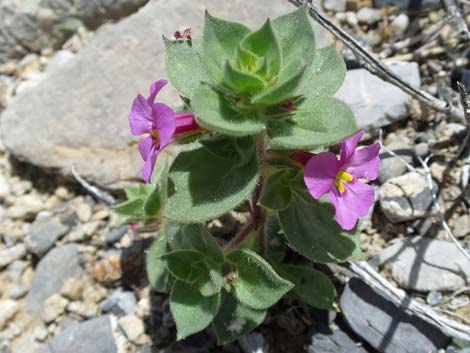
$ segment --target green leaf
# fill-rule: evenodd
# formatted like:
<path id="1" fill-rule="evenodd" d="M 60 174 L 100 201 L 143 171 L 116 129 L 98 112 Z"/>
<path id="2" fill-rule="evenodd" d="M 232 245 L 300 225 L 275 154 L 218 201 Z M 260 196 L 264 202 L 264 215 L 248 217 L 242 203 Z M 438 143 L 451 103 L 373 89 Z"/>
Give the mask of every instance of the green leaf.
<path id="1" fill-rule="evenodd" d="M 227 255 L 228 261 L 234 265 L 237 271 L 232 285 L 234 296 L 242 303 L 254 309 L 266 309 L 273 305 L 285 294 L 293 287 L 293 284 L 279 276 L 267 261 L 252 251 L 245 249 L 237 249 Z"/>
<path id="2" fill-rule="evenodd" d="M 296 94 L 303 95 L 307 97 L 317 95 L 332 96 L 339 88 L 345 79 L 346 73 L 346 66 L 342 57 L 338 52 L 334 44 L 315 51 L 314 60 L 307 70 L 301 83 L 296 92 Z"/>
<path id="3" fill-rule="evenodd" d="M 147 254 L 146 261 L 146 269 L 148 278 L 151 286 L 156 292 L 167 293 L 170 291 L 172 278 L 171 278 L 170 274 L 165 265 L 165 261 L 160 258 L 166 253 L 166 247 L 167 243 L 164 233 L 160 231 L 156 238 L 153 242 Z"/>
<path id="4" fill-rule="evenodd" d="M 271 22 L 268 18 L 265 23 L 259 29 L 252 32 L 246 36 L 240 44 L 241 48 L 253 53 L 260 58 L 265 58 L 267 65 L 267 70 L 268 78 L 276 76 L 279 72 L 281 67 L 282 61 L 281 49 L 274 33 Z"/>
<path id="5" fill-rule="evenodd" d="M 224 74 L 224 65 L 227 60 L 234 62 L 236 58 L 236 49 L 243 38 L 250 32 L 249 28 L 239 23 L 222 20 L 212 16 L 206 10 L 203 33 L 201 58 L 206 69 L 209 73 L 217 82 L 222 83 Z"/>
<path id="6" fill-rule="evenodd" d="M 204 296 L 211 296 L 220 292 L 223 286 L 224 282 L 224 278 L 221 273 L 221 269 L 220 265 L 215 264 L 206 262 L 205 264 L 207 268 L 207 272 L 205 272 L 203 276 L 199 279 L 196 285 L 200 293 Z"/>
<path id="7" fill-rule="evenodd" d="M 208 258 L 216 263 L 221 264 L 225 262 L 225 257 L 223 252 L 219 245 L 212 235 L 208 232 L 206 227 L 201 224 L 189 224 L 182 227 L 183 244 L 204 254 Z"/>
<path id="8" fill-rule="evenodd" d="M 276 172 L 272 174 L 266 179 L 259 201 L 260 204 L 264 207 L 271 210 L 282 210 L 288 207 L 289 203 L 291 199 L 291 191 L 290 184 L 291 180 L 295 177 L 297 173 L 291 170 L 282 170 Z"/>
<path id="9" fill-rule="evenodd" d="M 177 339 L 179 340 L 202 330 L 206 328 L 213 320 L 218 310 L 220 302 L 220 296 L 219 294 L 209 297 L 202 296 L 199 292 L 190 285 L 180 281 L 176 281 L 173 286 L 170 297 L 170 310 L 175 321 L 177 329 Z"/>
<path id="10" fill-rule="evenodd" d="M 290 13 L 277 18 L 272 21 L 272 26 L 281 49 L 283 60 L 283 65 L 288 66 L 291 62 L 296 60 L 300 57 L 304 59 L 306 66 L 310 65 L 314 56 L 315 48 L 315 35 L 306 10 L 304 7 L 302 7 Z"/>
<path id="11" fill-rule="evenodd" d="M 192 222 L 196 223 L 213 219 L 233 209 L 247 199 L 256 185 L 259 174 L 259 168 L 255 150 L 254 141 L 252 141 L 251 154 L 247 162 L 242 164 L 233 159 L 223 158 L 214 154 L 208 149 L 198 144 L 194 144 L 191 150 L 180 153 L 174 162 L 170 170 L 170 178 L 172 185 L 169 189 L 169 195 L 167 209 L 167 217 L 175 221 L 188 223 Z"/>
<path id="12" fill-rule="evenodd" d="M 137 186 L 128 186 L 124 188 L 125 193 L 128 200 L 141 199 L 145 198 L 153 191 L 154 187 L 154 185 L 148 184 L 141 184 Z"/>
<path id="13" fill-rule="evenodd" d="M 268 133 L 272 147 L 280 149 L 312 149 L 321 146 L 335 144 L 344 139 L 357 133 L 358 129 L 354 115 L 350 107 L 341 101 L 332 97 L 318 96 L 304 100 L 300 105 L 294 116 L 281 120 L 271 121 L 268 126 Z"/>
<path id="14" fill-rule="evenodd" d="M 194 250 L 184 249 L 178 249 L 167 253 L 161 256 L 161 258 L 165 263 L 167 268 L 176 279 L 193 284 L 195 282 L 204 275 L 204 266 L 202 263 L 204 256 L 202 253 Z"/>
<path id="15" fill-rule="evenodd" d="M 335 310 L 334 304 L 334 300 L 336 296 L 336 289 L 326 275 L 317 270 L 307 266 L 284 264 L 279 267 L 279 272 L 286 278 L 295 284 L 293 291 L 297 295 L 306 303 L 315 308 L 327 310 Z"/>
<path id="16" fill-rule="evenodd" d="M 315 200 L 309 195 L 302 198 L 296 190 L 293 194 L 291 202 L 288 208 L 278 213 L 279 221 L 290 246 L 301 254 L 313 261 L 322 263 L 339 262 L 349 259 L 355 251 L 356 245 L 353 239 L 354 232 L 349 232 L 342 229 L 337 223 L 334 218 L 334 208 L 329 202 Z"/>
<path id="17" fill-rule="evenodd" d="M 262 116 L 255 110 L 250 111 L 236 108 L 234 102 L 229 102 L 228 98 L 224 97 L 222 94 L 215 91 L 206 85 L 201 85 L 195 92 L 192 98 L 192 104 L 196 117 L 197 121 L 202 127 L 232 136 L 243 136 L 256 134 L 262 131 L 265 127 L 265 123 Z"/>
<path id="18" fill-rule="evenodd" d="M 212 81 L 201 60 L 201 45 L 198 40 L 184 41 L 172 41 L 164 38 L 165 50 L 165 57 L 166 71 L 171 82 L 184 96 L 188 97 L 192 96 L 194 90 L 203 82 L 210 82 Z"/>
<path id="19" fill-rule="evenodd" d="M 264 88 L 265 82 L 260 78 L 250 73 L 240 71 L 232 67 L 228 60 L 226 61 L 224 69 L 224 84 L 237 92 L 246 93 L 256 92 Z"/>
<path id="20" fill-rule="evenodd" d="M 256 310 L 244 305 L 236 300 L 232 295 L 222 291 L 223 295 L 221 301 L 221 305 L 216 317 L 214 319 L 212 325 L 219 345 L 226 344 L 234 341 L 240 337 L 245 335 L 252 331 L 264 321 L 266 314 L 266 310 Z"/>
<path id="21" fill-rule="evenodd" d="M 164 204 L 163 199 L 162 192 L 158 189 L 160 188 L 155 188 L 155 189 L 148 197 L 145 202 L 144 207 L 144 211 L 147 216 L 154 216 L 154 217 L 159 215 L 160 211 Z"/>
<path id="22" fill-rule="evenodd" d="M 306 64 L 300 57 L 299 59 L 291 62 L 288 66 L 283 68 L 278 77 L 276 83 L 269 88 L 254 96 L 251 100 L 252 104 L 266 104 L 271 105 L 283 102 L 293 96 L 303 77 L 306 68 Z"/>
<path id="23" fill-rule="evenodd" d="M 137 216 L 141 215 L 143 211 L 144 201 L 145 200 L 139 199 L 135 199 L 133 200 L 127 201 L 120 204 L 116 206 L 114 206 L 114 211 L 120 214 L 133 216 Z"/>

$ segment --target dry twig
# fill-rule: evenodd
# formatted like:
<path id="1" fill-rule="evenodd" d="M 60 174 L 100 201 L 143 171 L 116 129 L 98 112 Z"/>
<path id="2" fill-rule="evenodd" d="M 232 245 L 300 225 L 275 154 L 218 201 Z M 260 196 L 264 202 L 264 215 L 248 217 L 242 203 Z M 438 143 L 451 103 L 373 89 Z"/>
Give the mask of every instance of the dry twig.
<path id="1" fill-rule="evenodd" d="M 80 176 L 73 166 L 71 168 L 72 175 L 81 186 L 97 199 L 109 205 L 113 205 L 117 203 L 114 197 L 108 193 L 90 184 Z"/>
<path id="2" fill-rule="evenodd" d="M 383 80 L 396 86 L 414 98 L 433 109 L 450 115 L 455 118 L 463 118 L 463 112 L 459 109 L 451 105 L 446 102 L 435 97 L 425 91 L 415 88 L 406 82 L 394 73 L 385 65 L 375 58 L 355 39 L 349 34 L 335 24 L 318 10 L 312 0 L 289 0 L 296 6 L 306 6 L 311 17 L 315 19 L 320 25 L 330 32 L 352 51 L 363 62 L 364 68 L 373 74 L 379 77 Z"/>

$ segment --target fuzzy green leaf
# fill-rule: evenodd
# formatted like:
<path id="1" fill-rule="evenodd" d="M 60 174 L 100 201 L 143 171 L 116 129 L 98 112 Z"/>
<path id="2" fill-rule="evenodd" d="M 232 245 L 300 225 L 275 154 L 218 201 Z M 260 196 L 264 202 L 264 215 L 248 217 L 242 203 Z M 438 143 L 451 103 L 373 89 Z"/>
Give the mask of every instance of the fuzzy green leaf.
<path id="1" fill-rule="evenodd" d="M 227 255 L 228 261 L 234 265 L 237 271 L 232 285 L 234 296 L 242 303 L 254 309 L 266 309 L 273 305 L 285 294 L 293 287 L 292 283 L 279 276 L 267 261 L 252 251 L 245 249 L 237 249 Z"/>
<path id="2" fill-rule="evenodd" d="M 174 162 L 170 170 L 169 195 L 167 209 L 167 217 L 175 221 L 187 223 L 196 223 L 213 219 L 233 209 L 249 197 L 257 182 L 259 174 L 259 168 L 255 150 L 254 141 L 252 141 L 251 151 L 248 155 L 248 159 L 245 163 L 241 163 L 231 158 L 223 158 L 214 154 L 207 148 L 199 144 L 194 144 L 191 150 L 180 153 Z M 227 139 L 227 144 L 232 143 Z"/>
<path id="3" fill-rule="evenodd" d="M 212 81 L 201 60 L 201 46 L 199 40 L 183 41 L 172 41 L 164 38 L 165 50 L 165 57 L 166 71 L 171 82 L 181 94 L 187 97 L 190 97 L 195 89 L 203 82 L 210 82 Z"/>
<path id="4" fill-rule="evenodd" d="M 146 269 L 149 282 L 153 290 L 157 292 L 166 293 L 170 291 L 172 279 L 170 274 L 165 265 L 165 262 L 161 258 L 166 252 L 166 246 L 167 244 L 166 239 L 163 233 L 159 232 L 148 251 L 146 259 Z"/>
<path id="5" fill-rule="evenodd" d="M 211 296 L 220 292 L 223 286 L 224 282 L 224 278 L 221 273 L 221 266 L 214 263 L 205 262 L 207 272 L 200 278 L 196 284 L 196 286 L 201 294 L 204 296 Z"/>
<path id="6" fill-rule="evenodd" d="M 286 119 L 275 121 L 271 121 L 268 126 L 268 133 L 272 147 L 280 149 L 311 149 L 322 146 L 335 144 L 344 139 L 357 133 L 358 129 L 354 115 L 350 107 L 341 101 L 332 97 L 319 96 L 306 99 L 302 102 L 293 116 Z"/>
<path id="7" fill-rule="evenodd" d="M 301 83 L 296 92 L 298 94 L 308 97 L 316 95 L 332 96 L 340 87 L 344 80 L 346 75 L 346 66 L 341 55 L 337 50 L 334 44 L 328 46 L 315 51 L 314 59 L 311 65 L 307 70 Z"/>
<path id="8" fill-rule="evenodd" d="M 263 117 L 255 110 L 249 111 L 240 109 L 235 107 L 235 103 L 230 101 L 220 93 L 215 91 L 206 85 L 201 85 L 195 92 L 192 98 L 192 104 L 198 123 L 205 128 L 229 135 L 234 136 L 243 136 L 256 134 L 262 131 L 265 127 L 265 123 Z"/>
<path id="9" fill-rule="evenodd" d="M 190 283 L 194 283 L 204 275 L 204 265 L 202 262 L 204 257 L 203 253 L 194 250 L 184 249 L 179 249 L 167 253 L 161 256 L 161 258 L 165 263 L 167 268 L 176 279 Z"/>
<path id="10" fill-rule="evenodd" d="M 282 170 L 276 172 L 272 174 L 267 178 L 262 191 L 259 201 L 260 204 L 264 207 L 271 210 L 282 210 L 288 207 L 289 203 L 291 199 L 291 193 L 290 184 L 291 180 L 295 177 L 296 173 L 291 170 Z"/>
<path id="11" fill-rule="evenodd" d="M 224 84 L 230 88 L 237 92 L 246 93 L 256 92 L 264 88 L 265 82 L 260 78 L 250 73 L 241 71 L 232 67 L 232 65 L 227 61 L 224 68 Z"/>
<path id="12" fill-rule="evenodd" d="M 255 96 L 250 100 L 254 104 L 264 104 L 271 105 L 283 102 L 293 96 L 301 81 L 305 71 L 306 65 L 302 58 L 291 62 L 287 67 L 283 67 L 279 75 L 275 84 Z"/>
<path id="13" fill-rule="evenodd" d="M 298 58 L 302 58 L 307 66 L 310 65 L 314 56 L 315 48 L 315 35 L 307 13 L 306 9 L 302 7 L 292 12 L 277 18 L 272 21 L 272 26 L 281 49 L 283 60 L 283 66 L 288 66 L 292 61 L 296 61 Z"/>
<path id="14" fill-rule="evenodd" d="M 204 329 L 212 322 L 217 313 L 220 302 L 220 294 L 209 297 L 202 296 L 197 290 L 190 285 L 184 282 L 176 281 L 173 286 L 170 297 L 170 310 L 175 321 L 177 329 L 177 339 L 179 340 Z"/>
<path id="15" fill-rule="evenodd" d="M 295 284 L 293 292 L 301 298 L 306 303 L 315 308 L 327 310 L 335 310 L 334 305 L 334 300 L 336 296 L 336 289 L 326 275 L 317 270 L 307 266 L 284 264 L 280 266 L 279 271 L 283 276 Z"/>
<path id="16" fill-rule="evenodd" d="M 122 203 L 116 206 L 114 206 L 114 211 L 117 213 L 128 216 L 139 216 L 143 213 L 144 200 L 140 199 L 133 199 L 135 200 L 130 200 Z"/>
<path id="17" fill-rule="evenodd" d="M 252 32 L 244 38 L 240 45 L 244 49 L 254 54 L 259 58 L 263 60 L 264 57 L 267 65 L 267 78 L 274 77 L 279 73 L 282 63 L 281 49 L 274 33 L 271 22 L 269 18 L 259 29 Z M 249 67 L 244 68 L 251 71 Z"/>
<path id="18" fill-rule="evenodd" d="M 239 23 L 223 20 L 212 16 L 206 11 L 203 33 L 201 57 L 206 69 L 215 81 L 222 83 L 224 75 L 224 65 L 227 60 L 235 62 L 236 56 L 236 49 L 241 41 L 251 30 L 247 27 Z"/>
<path id="19" fill-rule="evenodd" d="M 354 232 L 349 232 L 342 229 L 337 223 L 334 218 L 334 209 L 332 205 L 325 201 L 320 201 L 314 200 L 305 190 L 306 195 L 301 195 L 296 189 L 293 193 L 291 202 L 288 208 L 278 213 L 279 221 L 290 246 L 301 254 L 313 261 L 323 263 L 347 261 L 353 254 L 356 248 L 356 244 L 354 240 Z"/>
<path id="20" fill-rule="evenodd" d="M 196 250 L 202 253 L 213 262 L 220 264 L 224 263 L 225 259 L 224 253 L 214 237 L 210 234 L 205 226 L 201 224 L 189 224 L 183 226 L 182 230 L 183 242 L 189 248 Z"/>
<path id="21" fill-rule="evenodd" d="M 216 316 L 213 321 L 212 326 L 216 335 L 218 344 L 220 345 L 229 343 L 234 341 L 240 337 L 245 335 L 252 331 L 264 321 L 266 314 L 266 310 L 256 310 L 242 304 L 235 299 L 232 294 L 229 294 L 223 291 L 220 308 Z"/>

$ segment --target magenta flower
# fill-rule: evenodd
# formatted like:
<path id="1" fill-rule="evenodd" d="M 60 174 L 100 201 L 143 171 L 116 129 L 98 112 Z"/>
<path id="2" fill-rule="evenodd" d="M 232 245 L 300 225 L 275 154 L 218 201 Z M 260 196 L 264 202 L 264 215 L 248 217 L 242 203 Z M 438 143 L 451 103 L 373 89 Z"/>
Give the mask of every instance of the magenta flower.
<path id="1" fill-rule="evenodd" d="M 341 143 L 341 156 L 339 161 L 334 153 L 324 152 L 311 156 L 305 166 L 304 181 L 313 198 L 319 199 L 326 194 L 335 207 L 336 211 L 336 220 L 343 229 L 348 230 L 354 228 L 359 218 L 367 215 L 369 208 L 374 204 L 374 188 L 360 181 L 360 179 L 372 180 L 377 179 L 380 160 L 378 155 L 381 146 L 377 143 L 357 150 L 357 145 L 363 134 L 363 130 Z"/>
<path id="2" fill-rule="evenodd" d="M 145 134 L 149 134 L 149 136 L 139 142 L 138 146 L 140 154 L 145 162 L 142 171 L 143 178 L 145 182 L 150 183 L 152 174 L 158 154 L 169 144 L 176 135 L 185 135 L 204 131 L 196 124 L 193 113 L 177 113 L 170 107 L 163 103 L 154 103 L 156 96 L 162 88 L 166 85 L 168 81 L 162 79 L 153 83 L 150 88 L 150 96 L 146 99 L 140 94 L 134 99 L 129 117 L 131 132 L 134 136 Z"/>

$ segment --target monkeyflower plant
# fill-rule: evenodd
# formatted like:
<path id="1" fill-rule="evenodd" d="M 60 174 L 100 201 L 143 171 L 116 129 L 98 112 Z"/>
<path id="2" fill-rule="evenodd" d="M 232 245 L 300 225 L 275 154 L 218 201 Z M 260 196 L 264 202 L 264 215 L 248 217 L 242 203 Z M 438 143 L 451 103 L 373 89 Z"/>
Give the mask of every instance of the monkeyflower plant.
<path id="1" fill-rule="evenodd" d="M 313 267 L 315 263 L 330 263 L 361 259 L 357 228 L 358 219 L 366 215 L 374 202 L 374 188 L 365 182 L 377 178 L 379 145 L 357 148 L 362 135 L 350 107 L 333 96 L 344 80 L 345 64 L 333 45 L 316 50 L 314 31 L 304 8 L 272 20 L 268 19 L 260 28 L 252 29 L 242 24 L 219 19 L 206 13 L 202 39 L 194 39 L 189 31 L 175 35 L 175 40 L 165 39 L 167 75 L 171 84 L 179 91 L 183 104 L 177 110 L 158 100 L 157 94 L 168 83 L 163 78 L 152 84 L 147 98 L 139 94 L 132 104 L 129 120 L 132 135 L 143 135 L 138 147 L 144 161 L 142 171 L 144 184 L 125 188 L 128 200 L 115 208 L 125 222 L 136 224 L 149 223 L 158 225 L 155 239 L 147 255 L 147 273 L 153 290 L 170 294 L 170 308 L 177 327 L 177 338 L 181 339 L 211 326 L 220 344 L 228 343 L 251 331 L 263 322 L 269 308 L 286 295 L 321 309 L 334 309 L 335 289 L 328 277 Z M 233 210 L 249 211 L 249 219 L 231 239 L 216 238 L 208 230 L 207 223 Z M 181 151 L 171 163 L 166 157 L 165 147 L 178 142 Z M 339 157 L 328 149 L 337 145 L 341 148 Z M 301 255 L 286 256 L 290 251 Z"/>

